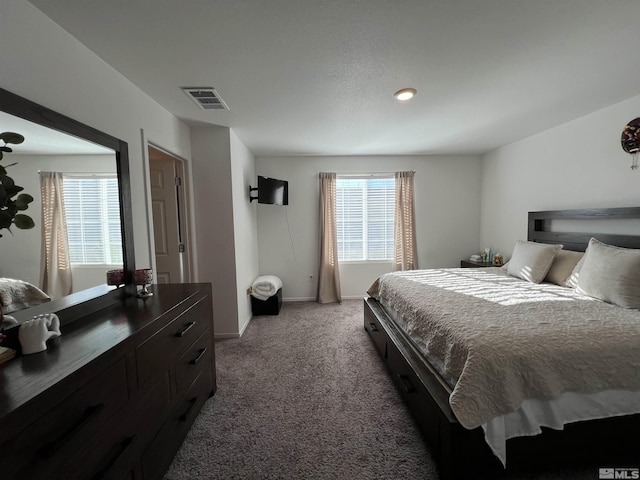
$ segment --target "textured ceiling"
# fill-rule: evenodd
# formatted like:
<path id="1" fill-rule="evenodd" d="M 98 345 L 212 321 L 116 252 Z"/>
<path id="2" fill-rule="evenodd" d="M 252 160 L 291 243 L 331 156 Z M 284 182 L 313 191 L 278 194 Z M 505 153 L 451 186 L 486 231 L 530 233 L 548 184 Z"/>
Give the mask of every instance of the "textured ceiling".
<path id="1" fill-rule="evenodd" d="M 81 0 L 30 0 L 37 7 L 168 110 L 189 123 L 230 126 L 255 155 L 346 155 L 367 154 L 482 153 L 640 94 L 640 64 L 638 60 L 640 1 L 634 0 L 204 0 L 111 0 L 102 2 Z M 214 86 L 231 111 L 201 111 L 179 88 L 185 86 Z M 402 87 L 415 87 L 419 94 L 409 103 L 400 104 L 391 95 Z"/>

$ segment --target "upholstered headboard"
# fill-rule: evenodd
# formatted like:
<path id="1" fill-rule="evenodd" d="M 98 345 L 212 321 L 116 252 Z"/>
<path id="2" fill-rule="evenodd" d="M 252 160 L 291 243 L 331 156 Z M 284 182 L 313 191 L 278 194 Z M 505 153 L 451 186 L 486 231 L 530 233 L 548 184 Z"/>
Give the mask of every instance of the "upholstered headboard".
<path id="1" fill-rule="evenodd" d="M 640 248 L 640 235 L 602 233 L 600 229 L 598 233 L 580 232 L 550 231 L 551 220 L 588 220 L 592 221 L 605 220 L 636 219 L 640 223 L 640 207 L 625 207 L 621 208 L 563 210 L 528 212 L 528 240 L 541 243 L 558 244 L 564 244 L 564 249 L 578 251 L 585 251 L 590 238 L 594 237 L 605 243 L 628 248 Z"/>

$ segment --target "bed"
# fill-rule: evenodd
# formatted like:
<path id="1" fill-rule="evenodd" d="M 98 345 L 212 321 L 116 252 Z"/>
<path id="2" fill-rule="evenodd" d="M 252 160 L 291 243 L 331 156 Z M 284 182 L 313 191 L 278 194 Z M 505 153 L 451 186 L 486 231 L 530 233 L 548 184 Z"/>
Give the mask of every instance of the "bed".
<path id="1" fill-rule="evenodd" d="M 435 269 L 386 275 L 374 282 L 365 301 L 364 325 L 424 435 L 443 478 L 469 478 L 483 472 L 492 474 L 559 465 L 583 464 L 637 467 L 640 413 L 640 310 L 631 297 L 639 297 L 636 285 L 628 297 L 606 297 L 609 281 L 602 292 L 590 283 L 594 270 L 616 269 L 616 262 L 627 265 L 631 251 L 613 247 L 640 248 L 640 236 L 551 230 L 551 224 L 567 220 L 640 220 L 640 208 L 628 208 L 529 212 L 528 242 L 517 242 L 510 267 L 481 269 Z M 519 265 L 528 249 L 535 252 L 545 251 L 547 266 L 543 275 L 530 265 Z M 579 280 L 573 272 L 581 256 L 583 277 Z M 575 252 L 584 252 L 589 244 L 589 260 Z M 555 268 L 571 256 L 570 265 Z M 604 267 L 596 261 L 606 259 Z"/>
<path id="2" fill-rule="evenodd" d="M 36 306 L 51 300 L 49 296 L 33 284 L 22 280 L 10 278 L 0 278 L 0 302 L 2 314 L 10 314 L 28 308 Z"/>

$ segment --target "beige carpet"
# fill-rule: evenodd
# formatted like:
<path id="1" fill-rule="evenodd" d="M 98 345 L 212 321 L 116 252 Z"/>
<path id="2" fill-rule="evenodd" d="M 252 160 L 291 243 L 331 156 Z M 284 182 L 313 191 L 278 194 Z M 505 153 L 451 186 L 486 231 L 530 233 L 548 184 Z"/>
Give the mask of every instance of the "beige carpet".
<path id="1" fill-rule="evenodd" d="M 284 303 L 279 316 L 254 317 L 242 339 L 227 340 L 216 343 L 218 390 L 215 396 L 206 403 L 166 475 L 165 480 L 231 479 L 439 479 L 430 454 L 388 375 L 364 329 L 362 300 L 352 300 L 338 304 L 322 305 L 312 302 Z M 598 479 L 597 471 L 591 468 L 585 471 L 568 471 L 518 475 L 512 478 L 533 480 Z"/>

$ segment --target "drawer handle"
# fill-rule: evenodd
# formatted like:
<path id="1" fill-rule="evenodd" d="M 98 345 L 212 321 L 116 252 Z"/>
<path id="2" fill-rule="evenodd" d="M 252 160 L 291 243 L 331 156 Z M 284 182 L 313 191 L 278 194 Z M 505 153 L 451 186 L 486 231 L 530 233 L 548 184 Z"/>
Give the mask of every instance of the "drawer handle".
<path id="1" fill-rule="evenodd" d="M 136 438 L 136 435 L 132 435 L 132 436 L 125 438 L 120 444 L 111 459 L 106 463 L 105 467 L 98 471 L 93 477 L 94 480 L 98 480 L 103 478 L 107 475 L 109 471 L 118 460 L 127 450 Z"/>
<path id="2" fill-rule="evenodd" d="M 179 421 L 182 422 L 186 421 L 190 413 L 194 407 L 198 398 L 199 397 L 194 397 L 189 400 L 189 404 L 190 404 L 186 412 L 179 417 Z"/>
<path id="3" fill-rule="evenodd" d="M 412 382 L 409 376 L 405 374 L 399 374 L 397 375 L 400 380 L 403 387 L 406 393 L 414 393 L 417 391 Z"/>
<path id="4" fill-rule="evenodd" d="M 106 404 L 99 404 L 88 407 L 78 421 L 64 432 L 59 438 L 46 444 L 38 450 L 38 455 L 42 458 L 50 458 L 55 454 L 88 423 L 94 418 L 98 416 L 104 408 Z"/>
<path id="5" fill-rule="evenodd" d="M 198 355 L 188 363 L 192 364 L 190 365 L 195 365 L 199 362 L 206 352 L 207 351 L 207 347 L 205 347 L 200 349 Z"/>
<path id="6" fill-rule="evenodd" d="M 372 322 L 369 322 L 369 327 L 370 331 L 375 332 L 379 331 L 376 324 Z"/>
<path id="7" fill-rule="evenodd" d="M 175 335 L 177 337 L 183 337 L 196 323 L 195 321 L 191 321 L 184 325 Z"/>

